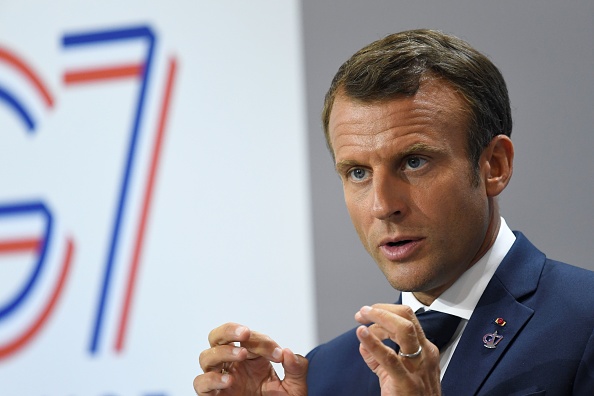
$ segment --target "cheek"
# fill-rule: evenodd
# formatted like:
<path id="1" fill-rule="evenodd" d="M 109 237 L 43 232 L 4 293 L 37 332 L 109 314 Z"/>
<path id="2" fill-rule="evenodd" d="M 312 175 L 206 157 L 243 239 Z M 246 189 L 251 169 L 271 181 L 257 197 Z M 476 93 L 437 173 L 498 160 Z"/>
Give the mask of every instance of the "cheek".
<path id="1" fill-rule="evenodd" d="M 345 196 L 345 201 L 348 212 L 352 223 L 363 245 L 367 248 L 369 243 L 368 241 L 372 222 L 370 211 L 362 202 L 350 199 Z"/>
<path id="2" fill-rule="evenodd" d="M 359 234 L 366 228 L 365 226 L 366 222 L 365 215 L 366 211 L 361 207 L 357 205 L 349 204 L 347 201 L 347 209 L 352 223 L 354 227 Z"/>
<path id="3" fill-rule="evenodd" d="M 466 189 L 455 194 L 447 200 L 447 205 L 442 216 L 442 220 L 453 238 L 455 239 L 452 243 L 471 246 L 483 238 L 488 226 L 489 218 L 489 209 L 488 200 L 486 196 L 482 194 L 480 189 Z"/>
<path id="4" fill-rule="evenodd" d="M 366 201 L 362 195 L 344 190 L 344 195 L 345 205 L 353 223 L 356 227 L 363 221 L 365 216 L 369 211 Z"/>
<path id="5" fill-rule="evenodd" d="M 422 221 L 436 226 L 440 226 L 452 231 L 463 231 L 469 227 L 474 228 L 483 223 L 488 215 L 488 200 L 483 190 L 478 187 L 472 187 L 465 177 L 463 180 L 445 180 L 441 182 L 436 181 L 425 188 L 417 190 L 415 196 L 411 201 L 412 210 L 423 217 Z"/>

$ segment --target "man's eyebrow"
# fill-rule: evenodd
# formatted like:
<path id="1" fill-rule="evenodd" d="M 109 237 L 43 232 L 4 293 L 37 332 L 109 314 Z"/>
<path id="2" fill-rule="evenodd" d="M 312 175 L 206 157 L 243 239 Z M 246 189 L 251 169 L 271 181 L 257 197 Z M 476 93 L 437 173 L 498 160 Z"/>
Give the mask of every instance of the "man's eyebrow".
<path id="1" fill-rule="evenodd" d="M 425 143 L 415 143 L 398 153 L 398 157 L 404 157 L 421 152 L 433 153 L 437 154 L 444 153 L 445 150 L 441 148 L 429 145 Z"/>
<path id="2" fill-rule="evenodd" d="M 355 166 L 360 166 L 360 163 L 356 162 L 358 161 L 348 160 L 342 160 L 344 161 L 337 162 L 335 165 L 335 171 L 339 173 L 343 170 L 343 169 L 348 168 Z"/>

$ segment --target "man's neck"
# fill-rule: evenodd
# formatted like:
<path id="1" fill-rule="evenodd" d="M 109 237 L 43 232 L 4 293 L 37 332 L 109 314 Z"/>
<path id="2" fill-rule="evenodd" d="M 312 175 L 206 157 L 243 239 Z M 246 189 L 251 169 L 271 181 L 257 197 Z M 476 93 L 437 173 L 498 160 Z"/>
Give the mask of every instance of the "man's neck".
<path id="1" fill-rule="evenodd" d="M 436 288 L 434 288 L 427 292 L 417 292 L 413 291 L 413 294 L 417 300 L 426 306 L 430 306 L 439 296 L 453 285 L 457 280 L 461 276 L 470 268 L 480 260 L 494 244 L 499 232 L 501 223 L 497 202 L 493 199 L 489 215 L 490 217 L 490 221 L 482 243 L 473 258 L 462 272 L 453 277 L 450 281 Z"/>

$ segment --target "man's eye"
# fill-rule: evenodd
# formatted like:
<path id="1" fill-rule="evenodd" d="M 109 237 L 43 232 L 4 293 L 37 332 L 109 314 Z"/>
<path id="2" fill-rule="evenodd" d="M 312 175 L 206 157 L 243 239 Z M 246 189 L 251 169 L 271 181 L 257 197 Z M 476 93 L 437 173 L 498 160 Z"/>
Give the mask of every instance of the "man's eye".
<path id="1" fill-rule="evenodd" d="M 428 160 L 418 157 L 410 157 L 406 159 L 405 165 L 405 169 L 416 169 L 424 165 L 427 161 Z"/>
<path id="2" fill-rule="evenodd" d="M 349 177 L 353 180 L 356 181 L 360 181 L 365 179 L 367 177 L 367 173 L 368 173 L 365 169 L 359 168 L 354 168 L 356 169 L 352 169 L 349 173 Z"/>

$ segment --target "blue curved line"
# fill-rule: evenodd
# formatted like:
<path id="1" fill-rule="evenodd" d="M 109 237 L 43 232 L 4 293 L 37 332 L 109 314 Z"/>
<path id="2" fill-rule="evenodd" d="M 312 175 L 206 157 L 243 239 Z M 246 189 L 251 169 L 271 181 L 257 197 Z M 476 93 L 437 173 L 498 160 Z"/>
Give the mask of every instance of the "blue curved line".
<path id="1" fill-rule="evenodd" d="M 135 160 L 137 144 L 146 95 L 156 39 L 155 34 L 148 26 L 126 28 L 117 30 L 101 31 L 64 36 L 62 43 L 64 47 L 93 44 L 132 39 L 147 39 L 148 47 L 140 91 L 132 130 L 130 138 L 128 152 L 123 177 L 121 183 L 117 209 L 114 221 L 107 261 L 105 267 L 104 277 L 99 299 L 99 303 L 90 347 L 91 354 L 95 354 L 98 348 L 105 311 L 114 269 L 114 262 L 120 239 L 120 231 L 127 198 L 131 175 Z"/>
<path id="2" fill-rule="evenodd" d="M 20 117 L 23 122 L 27 127 L 29 132 L 33 131 L 35 127 L 35 123 L 30 115 L 25 109 L 23 105 L 11 94 L 0 85 L 0 99 L 3 99 Z"/>
<path id="3" fill-rule="evenodd" d="M 155 38 L 151 28 L 147 26 L 138 26 L 134 27 L 112 30 L 102 30 L 91 32 L 76 34 L 70 34 L 63 36 L 62 43 L 65 48 L 80 45 L 95 44 L 99 44 L 107 42 L 118 41 L 129 39 L 139 39 L 144 38 L 148 39 L 151 46 L 154 42 Z"/>
<path id="4" fill-rule="evenodd" d="M 28 203 L 24 203 L 0 206 L 0 216 L 10 216 L 21 215 L 25 213 L 40 213 L 45 219 L 45 226 L 44 241 L 38 256 L 38 260 L 29 278 L 26 282 L 24 287 L 15 296 L 12 300 L 0 308 L 0 320 L 1 320 L 13 313 L 19 305 L 24 302 L 36 283 L 45 264 L 45 259 L 51 237 L 53 220 L 50 212 L 46 206 L 41 202 L 32 202 Z"/>

